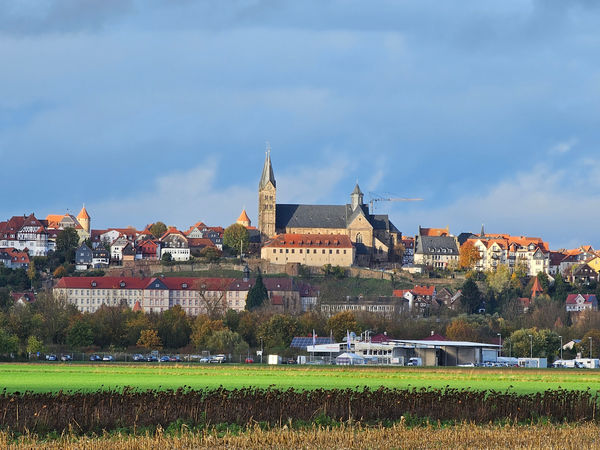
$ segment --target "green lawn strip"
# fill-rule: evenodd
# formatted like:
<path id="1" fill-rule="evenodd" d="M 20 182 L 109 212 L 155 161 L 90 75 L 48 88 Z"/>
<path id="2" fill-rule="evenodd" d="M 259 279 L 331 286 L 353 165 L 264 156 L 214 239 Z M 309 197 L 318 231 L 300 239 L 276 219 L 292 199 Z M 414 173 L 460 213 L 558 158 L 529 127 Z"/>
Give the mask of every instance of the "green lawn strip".
<path id="1" fill-rule="evenodd" d="M 300 366 L 268 366 L 177 364 L 84 364 L 70 363 L 18 364 L 0 364 L 0 388 L 12 392 L 18 391 L 51 392 L 72 390 L 93 391 L 131 386 L 137 389 L 176 389 L 183 386 L 189 386 L 195 389 L 223 387 L 230 389 L 251 386 L 265 388 L 271 386 L 278 388 L 312 389 L 323 388 L 361 388 L 365 386 L 375 389 L 381 386 L 393 388 L 443 388 L 447 386 L 460 389 L 513 391 L 520 393 L 529 393 L 561 388 L 572 390 L 600 390 L 600 372 L 585 370 L 556 370 L 457 368 L 338 367 Z"/>

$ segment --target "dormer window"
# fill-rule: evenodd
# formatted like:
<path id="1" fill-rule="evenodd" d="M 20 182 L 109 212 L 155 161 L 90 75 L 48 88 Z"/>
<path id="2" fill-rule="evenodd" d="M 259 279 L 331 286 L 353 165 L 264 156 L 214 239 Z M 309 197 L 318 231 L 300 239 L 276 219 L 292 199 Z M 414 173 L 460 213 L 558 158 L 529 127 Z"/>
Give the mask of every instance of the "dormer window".
<path id="1" fill-rule="evenodd" d="M 91 285 L 92 287 L 96 287 L 97 286 L 97 282 L 96 281 L 92 281 Z"/>
<path id="2" fill-rule="evenodd" d="M 122 287 L 122 288 L 126 286 L 125 282 L 123 281 L 120 282 L 120 287 Z"/>
<path id="3" fill-rule="evenodd" d="M 186 283 L 182 283 L 182 288 L 184 289 L 188 288 L 188 284 Z"/>

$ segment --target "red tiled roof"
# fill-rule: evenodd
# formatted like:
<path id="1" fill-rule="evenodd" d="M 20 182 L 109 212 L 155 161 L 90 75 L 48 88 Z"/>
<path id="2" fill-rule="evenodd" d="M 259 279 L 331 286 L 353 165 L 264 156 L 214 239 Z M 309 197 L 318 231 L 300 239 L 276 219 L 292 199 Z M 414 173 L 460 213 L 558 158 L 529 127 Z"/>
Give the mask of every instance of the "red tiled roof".
<path id="1" fill-rule="evenodd" d="M 569 304 L 576 304 L 576 298 L 580 295 L 584 298 L 586 303 L 591 303 L 596 298 L 594 294 L 570 294 L 567 296 L 566 303 Z"/>
<path id="2" fill-rule="evenodd" d="M 86 289 L 90 288 L 101 289 L 144 289 L 152 279 L 148 278 L 117 277 L 62 277 L 55 287 L 59 288 L 81 288 Z M 119 286 L 121 282 L 125 283 L 124 287 Z M 92 286 L 93 282 L 95 282 L 96 286 Z"/>
<path id="3" fill-rule="evenodd" d="M 420 236 L 448 236 L 449 234 L 449 227 L 443 228 L 427 228 L 419 227 L 419 232 Z"/>
<path id="4" fill-rule="evenodd" d="M 304 248 L 308 247 L 313 248 L 352 248 L 352 243 L 348 235 L 326 234 L 281 234 L 276 236 L 262 247 L 271 247 L 300 248 Z"/>
<path id="5" fill-rule="evenodd" d="M 447 339 L 443 336 L 439 334 L 435 333 L 437 334 L 433 334 L 423 339 L 423 340 L 430 341 L 446 341 Z"/>
<path id="6" fill-rule="evenodd" d="M 202 247 L 200 248 L 209 247 L 216 247 L 215 245 L 210 239 L 206 238 L 188 238 L 188 243 L 189 247 Z"/>

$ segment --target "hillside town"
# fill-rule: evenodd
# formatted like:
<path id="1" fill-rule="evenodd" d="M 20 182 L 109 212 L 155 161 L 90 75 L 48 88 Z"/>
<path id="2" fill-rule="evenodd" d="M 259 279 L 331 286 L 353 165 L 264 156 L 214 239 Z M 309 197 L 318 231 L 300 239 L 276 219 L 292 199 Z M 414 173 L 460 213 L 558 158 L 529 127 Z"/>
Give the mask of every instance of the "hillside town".
<path id="1" fill-rule="evenodd" d="M 300 320 L 309 316 L 314 326 L 302 329 L 305 334 L 333 334 L 332 320 L 341 317 L 350 318 L 350 326 L 400 335 L 412 327 L 425 338 L 433 328 L 437 335 L 503 344 L 495 338 L 531 325 L 531 333 L 551 329 L 578 338 L 598 327 L 589 323 L 599 320 L 588 314 L 598 311 L 597 290 L 600 273 L 600 253 L 585 243 L 574 249 L 552 249 L 543 238 L 486 231 L 482 224 L 480 232 L 451 230 L 449 226 L 400 231 L 387 215 L 374 213 L 373 202 L 366 202 L 358 182 L 349 195 L 348 202 L 335 205 L 277 204 L 277 183 L 269 151 L 258 183 L 258 216 L 256 227 L 244 209 L 232 224 L 206 224 L 201 220 L 182 230 L 158 221 L 139 230 L 133 227 L 92 228 L 93 219 L 84 205 L 78 214 L 52 214 L 40 219 L 33 213 L 0 221 L 0 257 L 5 310 L 11 305 L 35 305 L 39 296 L 50 296 L 73 307 L 82 315 L 101 314 L 105 308 L 123 308 L 152 317 L 176 309 L 190 320 L 222 320 L 229 314 L 242 315 L 260 310 L 267 317 L 288 316 Z M 246 332 L 246 344 L 257 345 L 259 322 L 250 337 Z M 362 288 L 366 282 L 381 283 L 377 289 Z M 170 345 L 185 346 L 193 338 L 189 337 Z"/>

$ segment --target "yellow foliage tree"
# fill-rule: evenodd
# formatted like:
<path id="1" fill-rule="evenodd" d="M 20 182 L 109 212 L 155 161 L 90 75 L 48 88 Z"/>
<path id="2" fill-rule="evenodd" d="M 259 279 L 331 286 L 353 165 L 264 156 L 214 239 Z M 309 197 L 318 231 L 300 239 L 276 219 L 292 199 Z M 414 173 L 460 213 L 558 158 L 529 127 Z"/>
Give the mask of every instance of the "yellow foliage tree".
<path id="1" fill-rule="evenodd" d="M 148 329 L 141 331 L 139 340 L 137 342 L 137 347 L 142 347 L 147 349 L 158 350 L 162 349 L 162 342 L 156 330 Z"/>
<path id="2" fill-rule="evenodd" d="M 481 258 L 479 251 L 474 245 L 472 241 L 466 241 L 461 247 L 459 251 L 459 267 L 466 269 L 472 269 L 475 265 Z"/>

